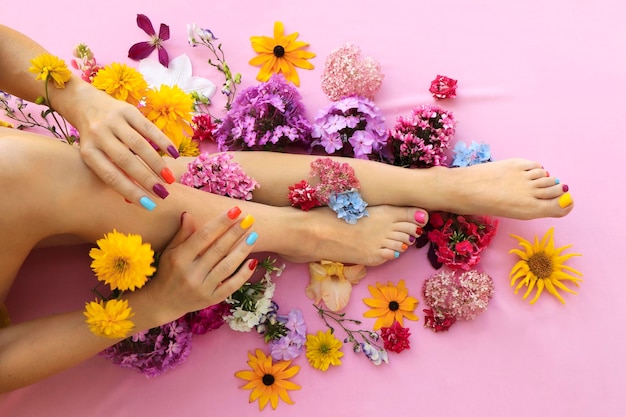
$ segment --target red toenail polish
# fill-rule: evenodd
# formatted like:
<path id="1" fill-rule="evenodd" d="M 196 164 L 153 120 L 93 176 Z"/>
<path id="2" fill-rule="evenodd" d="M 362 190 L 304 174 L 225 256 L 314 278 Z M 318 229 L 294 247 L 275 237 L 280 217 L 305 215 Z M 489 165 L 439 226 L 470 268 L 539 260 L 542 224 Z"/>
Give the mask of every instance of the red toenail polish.
<path id="1" fill-rule="evenodd" d="M 416 230 L 416 234 L 419 236 L 421 236 L 423 232 L 423 229 L 421 227 L 417 227 Z"/>
<path id="2" fill-rule="evenodd" d="M 567 184 L 563 184 L 562 187 L 563 192 L 565 192 L 569 191 L 569 186 Z"/>

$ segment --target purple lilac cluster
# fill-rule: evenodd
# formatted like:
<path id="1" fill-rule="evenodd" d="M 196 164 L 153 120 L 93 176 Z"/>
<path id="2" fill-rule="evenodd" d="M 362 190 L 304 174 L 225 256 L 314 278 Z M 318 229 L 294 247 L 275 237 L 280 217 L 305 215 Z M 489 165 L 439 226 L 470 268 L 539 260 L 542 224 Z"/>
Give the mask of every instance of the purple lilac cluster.
<path id="1" fill-rule="evenodd" d="M 305 110 L 300 93 L 294 86 L 288 83 L 282 75 L 278 74 L 272 76 L 269 81 L 248 88 L 239 93 L 227 115 L 215 131 L 214 135 L 220 151 L 237 150 L 249 150 L 282 151 L 287 145 L 300 144 L 308 148 L 310 142 L 311 125 L 306 118 Z"/>
<path id="2" fill-rule="evenodd" d="M 278 307 L 276 304 L 276 309 L 265 318 L 268 325 L 282 327 L 280 331 L 272 331 L 276 334 L 280 334 L 280 336 L 276 336 L 268 342 L 271 356 L 276 360 L 292 360 L 301 355 L 303 350 L 303 347 L 306 342 L 306 336 L 307 328 L 301 310 L 297 309 L 292 309 L 286 316 L 278 314 Z M 265 325 L 261 324 L 259 329 Z"/>

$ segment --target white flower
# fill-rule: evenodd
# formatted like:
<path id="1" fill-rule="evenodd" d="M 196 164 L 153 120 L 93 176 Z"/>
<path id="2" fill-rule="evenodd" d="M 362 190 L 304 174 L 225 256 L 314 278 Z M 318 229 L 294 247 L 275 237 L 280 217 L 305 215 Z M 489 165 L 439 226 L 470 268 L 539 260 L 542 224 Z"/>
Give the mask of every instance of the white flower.
<path id="1" fill-rule="evenodd" d="M 191 46 L 197 46 L 198 43 L 209 43 L 217 39 L 211 30 L 207 29 L 200 28 L 194 23 L 192 24 L 187 24 L 188 41 Z M 197 35 L 200 39 L 200 42 L 196 38 Z"/>
<path id="2" fill-rule="evenodd" d="M 259 299 L 256 304 L 256 314 L 259 316 L 265 316 L 269 311 L 272 304 L 271 299 L 269 298 L 264 297 L 260 299 Z"/>
<path id="3" fill-rule="evenodd" d="M 166 85 L 171 87 L 175 85 L 188 94 L 195 92 L 205 97 L 210 98 L 216 93 L 216 86 L 210 80 L 192 75 L 192 65 L 189 57 L 183 54 L 171 60 L 168 68 L 161 65 L 157 60 L 144 59 L 139 62 L 139 70 L 150 87 L 160 88 L 161 85 Z"/>

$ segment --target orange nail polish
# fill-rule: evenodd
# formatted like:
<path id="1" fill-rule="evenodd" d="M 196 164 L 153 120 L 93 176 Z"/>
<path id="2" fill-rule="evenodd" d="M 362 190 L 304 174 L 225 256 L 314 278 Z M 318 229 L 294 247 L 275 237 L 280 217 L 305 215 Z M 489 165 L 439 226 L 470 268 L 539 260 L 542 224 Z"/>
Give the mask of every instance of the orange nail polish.
<path id="1" fill-rule="evenodd" d="M 168 167 L 162 169 L 160 175 L 161 173 L 162 178 L 169 184 L 171 184 L 175 182 L 175 178 L 172 172 Z"/>
<path id="2" fill-rule="evenodd" d="M 240 225 L 242 229 L 246 229 L 250 227 L 254 222 L 254 217 L 250 215 L 246 215 L 242 220 L 240 223 Z"/>
<path id="3" fill-rule="evenodd" d="M 239 207 L 235 206 L 231 208 L 227 213 L 228 218 L 232 220 L 236 219 L 241 213 L 241 211 Z"/>
<path id="4" fill-rule="evenodd" d="M 403 243 L 401 249 L 403 250 L 401 251 L 406 251 L 408 247 L 409 246 L 405 243 Z"/>

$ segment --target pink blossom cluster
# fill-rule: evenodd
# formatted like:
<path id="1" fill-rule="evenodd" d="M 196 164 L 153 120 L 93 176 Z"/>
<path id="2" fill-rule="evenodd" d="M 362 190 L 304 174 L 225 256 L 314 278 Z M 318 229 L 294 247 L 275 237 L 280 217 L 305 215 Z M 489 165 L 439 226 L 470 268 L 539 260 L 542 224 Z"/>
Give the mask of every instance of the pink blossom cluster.
<path id="1" fill-rule="evenodd" d="M 448 111 L 437 105 L 422 105 L 413 109 L 409 117 L 399 116 L 394 127 L 390 131 L 388 140 L 393 154 L 393 165 L 415 168 L 422 168 L 442 165 L 446 165 L 446 151 L 449 147 L 450 141 L 455 133 L 456 122 L 452 112 Z"/>
<path id="2" fill-rule="evenodd" d="M 427 237 L 430 241 L 438 262 L 454 269 L 468 270 L 474 268 L 480 260 L 480 254 L 490 243 L 497 230 L 498 220 L 485 216 L 465 216 L 444 212 L 432 212 L 429 219 L 429 226 L 433 229 L 427 232 Z"/>
<path id="3" fill-rule="evenodd" d="M 204 152 L 188 164 L 188 168 L 181 178 L 181 183 L 188 186 L 208 192 L 233 198 L 251 200 L 252 196 L 252 191 L 259 186 L 255 180 L 245 174 L 240 165 L 232 161 L 233 155 L 224 153 L 210 154 Z"/>
<path id="4" fill-rule="evenodd" d="M 492 279 L 489 275 L 472 270 L 457 274 L 457 271 L 447 270 L 441 270 L 425 281 L 422 289 L 424 301 L 432 310 L 434 316 L 452 318 L 458 320 L 473 320 L 487 308 L 488 304 L 494 293 L 494 284 Z"/>

